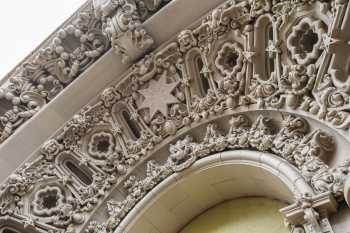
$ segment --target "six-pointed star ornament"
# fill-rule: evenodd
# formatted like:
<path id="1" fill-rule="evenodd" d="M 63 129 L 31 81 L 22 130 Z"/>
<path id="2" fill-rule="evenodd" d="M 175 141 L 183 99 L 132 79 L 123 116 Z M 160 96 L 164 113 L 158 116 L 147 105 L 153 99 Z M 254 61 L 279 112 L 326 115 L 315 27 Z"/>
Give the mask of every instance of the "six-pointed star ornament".
<path id="1" fill-rule="evenodd" d="M 175 97 L 171 93 L 179 83 L 177 80 L 177 82 L 167 83 L 166 81 L 166 77 L 162 76 L 158 81 L 152 80 L 149 81 L 149 87 L 145 89 L 137 91 L 145 97 L 145 99 L 139 108 L 140 109 L 148 108 L 150 112 L 150 118 L 152 119 L 155 113 L 159 112 L 166 116 L 168 115 L 168 105 L 173 103 L 177 103 L 180 101 Z"/>

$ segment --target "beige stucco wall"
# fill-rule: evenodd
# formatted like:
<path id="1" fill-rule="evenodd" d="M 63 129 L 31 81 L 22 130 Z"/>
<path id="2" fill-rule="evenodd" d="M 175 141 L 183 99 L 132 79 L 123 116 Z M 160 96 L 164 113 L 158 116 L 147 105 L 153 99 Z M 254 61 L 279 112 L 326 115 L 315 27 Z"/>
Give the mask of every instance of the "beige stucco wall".
<path id="1" fill-rule="evenodd" d="M 286 205 L 278 201 L 262 198 L 243 198 L 223 203 L 207 211 L 195 219 L 180 232 L 183 233 L 290 233 L 284 225 L 282 216 L 278 210 Z"/>

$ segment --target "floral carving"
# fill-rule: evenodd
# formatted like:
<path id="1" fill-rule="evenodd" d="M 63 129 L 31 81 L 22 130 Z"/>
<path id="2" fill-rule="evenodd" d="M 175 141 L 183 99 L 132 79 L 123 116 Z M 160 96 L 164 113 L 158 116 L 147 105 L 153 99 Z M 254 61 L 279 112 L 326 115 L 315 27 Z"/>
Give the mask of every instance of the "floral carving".
<path id="1" fill-rule="evenodd" d="M 35 215 L 42 216 L 49 216 L 57 214 L 63 206 L 64 204 L 64 198 L 65 198 L 60 188 L 56 186 L 48 186 L 38 191 L 35 195 L 33 202 L 33 211 Z"/>
<path id="2" fill-rule="evenodd" d="M 293 27 L 292 31 L 287 40 L 287 45 L 292 55 L 292 58 L 296 60 L 298 64 L 305 65 L 309 64 L 309 63 L 318 58 L 322 42 L 322 38 L 325 31 L 323 27 L 323 23 L 319 20 L 314 20 L 310 18 L 306 17 L 301 20 L 298 24 Z"/>
<path id="3" fill-rule="evenodd" d="M 215 62 L 216 67 L 218 68 L 222 75 L 231 77 L 235 75 L 236 75 L 236 73 L 242 69 L 243 62 L 243 58 L 242 51 L 240 47 L 237 43 L 224 43 L 218 53 Z"/>
<path id="4" fill-rule="evenodd" d="M 112 216 L 106 224 L 102 229 L 106 230 L 109 232 L 113 231 L 115 228 L 131 209 L 136 205 L 139 200 L 143 197 L 154 187 L 160 182 L 173 173 L 167 166 L 162 166 L 158 165 L 155 161 L 149 161 L 147 165 L 146 178 L 142 180 L 137 180 L 136 176 L 132 176 L 124 183 L 124 187 L 128 190 L 128 195 L 126 199 L 121 202 L 117 202 L 112 200 L 107 203 L 107 210 L 109 215 Z"/>
<path id="5" fill-rule="evenodd" d="M 249 134 L 250 122 L 248 118 L 244 115 L 237 115 L 239 116 L 234 116 L 229 120 L 230 127 L 229 131 L 227 135 L 227 142 L 229 143 L 228 147 L 233 149 L 240 148 L 248 148 L 249 146 L 249 139 L 250 135 Z"/>
<path id="6" fill-rule="evenodd" d="M 325 167 L 320 166 L 320 168 L 314 176 L 312 177 L 311 182 L 313 186 L 317 191 L 321 193 L 325 192 L 330 191 L 336 195 L 336 196 L 341 197 L 344 191 L 344 185 L 347 177 L 348 177 L 350 170 L 350 161 L 346 160 L 339 166 L 335 168 L 329 169 L 324 169 Z"/>
<path id="7" fill-rule="evenodd" d="M 105 132 L 102 131 L 94 134 L 91 136 L 90 141 L 88 144 L 88 151 L 91 156 L 98 159 L 104 159 L 111 155 L 114 151 L 115 144 L 113 136 L 111 133 Z"/>
<path id="8" fill-rule="evenodd" d="M 319 131 L 309 132 L 307 123 L 303 118 L 292 116 L 288 116 L 283 122 L 281 127 L 277 133 L 272 133 L 275 131 L 274 127 L 268 124 L 272 120 L 261 115 L 257 117 L 254 123 L 250 126 L 248 117 L 245 115 L 238 115 L 233 117 L 230 121 L 231 126 L 228 134 L 224 136 L 220 133 L 215 124 L 208 124 L 206 134 L 201 142 L 194 142 L 192 137 L 188 135 L 183 139 L 178 141 L 169 147 L 170 155 L 164 165 L 158 165 L 153 161 L 149 162 L 147 168 L 147 175 L 144 179 L 139 180 L 134 176 L 130 176 L 124 185 L 128 192 L 128 196 L 121 202 L 109 201 L 107 210 L 110 216 L 109 220 L 102 225 L 104 230 L 111 232 L 116 228 L 130 210 L 152 189 L 160 182 L 175 172 L 180 172 L 190 167 L 194 162 L 215 152 L 221 151 L 227 148 L 248 148 L 255 149 L 259 151 L 273 151 L 281 157 L 286 158 L 286 152 L 290 157 L 290 161 L 299 168 L 301 172 L 314 188 L 316 192 L 322 193 L 326 193 L 330 192 L 337 196 L 340 194 L 350 170 L 350 164 L 347 160 L 343 164 L 331 170 L 320 158 L 323 152 L 331 148 L 329 136 L 324 133 Z M 292 144 L 292 150 L 281 147 L 281 140 L 285 141 L 289 140 Z M 97 222 L 91 222 L 90 226 L 91 232 L 98 232 L 91 229 Z M 256 135 L 256 139 L 250 140 L 251 135 Z M 262 140 L 257 140 L 257 136 L 264 137 Z M 306 150 L 306 144 L 310 150 Z M 299 153 L 304 150 L 306 153 Z M 300 159 L 301 156 L 304 160 Z"/>
<path id="9" fill-rule="evenodd" d="M 180 171 L 185 169 L 189 167 L 196 161 L 196 157 L 192 154 L 198 149 L 196 148 L 197 144 L 193 143 L 193 139 L 191 136 L 187 136 L 182 140 L 177 141 L 175 145 L 170 145 L 169 152 L 170 150 L 169 162 L 175 171 Z"/>
<path id="10" fill-rule="evenodd" d="M 287 160 L 294 160 L 293 155 L 295 151 L 298 146 L 301 139 L 307 134 L 308 130 L 308 126 L 307 122 L 303 119 L 299 117 L 294 117 L 288 116 L 282 123 L 282 128 L 275 137 L 273 141 L 274 146 L 272 149 L 275 153 L 280 154 Z"/>

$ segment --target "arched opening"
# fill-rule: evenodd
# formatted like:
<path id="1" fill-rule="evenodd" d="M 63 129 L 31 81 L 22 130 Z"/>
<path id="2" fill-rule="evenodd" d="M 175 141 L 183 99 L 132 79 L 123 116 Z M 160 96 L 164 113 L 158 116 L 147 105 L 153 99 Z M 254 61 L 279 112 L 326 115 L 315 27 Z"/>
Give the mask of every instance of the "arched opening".
<path id="1" fill-rule="evenodd" d="M 274 68 L 274 57 L 271 53 L 271 51 L 265 51 L 265 67 L 267 78 L 270 78 L 272 73 L 275 69 Z M 271 46 L 271 43 L 274 43 L 274 36 L 273 27 L 271 23 L 268 23 L 266 31 L 267 37 L 265 41 L 265 47 L 268 48 Z M 267 48 L 266 50 L 268 50 Z"/>
<path id="2" fill-rule="evenodd" d="M 65 167 L 81 182 L 87 186 L 92 184 L 93 181 L 91 177 L 78 166 L 73 162 L 69 160 L 66 160 L 64 163 Z"/>
<path id="3" fill-rule="evenodd" d="M 202 159 L 198 161 L 189 168 L 179 173 L 174 174 L 162 182 L 151 191 L 134 207 L 119 225 L 114 233 L 135 233 L 145 231 L 158 231 L 164 233 L 178 233 L 196 217 L 203 213 L 214 206 L 232 200 L 251 197 L 262 197 L 277 200 L 285 206 L 295 202 L 295 196 L 307 192 L 313 193 L 311 188 L 304 179 L 294 167 L 284 160 L 272 154 L 245 150 L 239 150 L 219 153 Z M 277 210 L 276 215 L 279 214 Z"/>
<path id="4" fill-rule="evenodd" d="M 186 58 L 186 65 L 191 81 L 191 92 L 192 96 L 197 96 L 202 98 L 206 96 L 210 87 L 210 83 L 204 72 L 203 72 L 205 67 L 203 66 L 205 65 L 200 51 L 198 48 L 194 48 L 187 53 Z"/>
<path id="5" fill-rule="evenodd" d="M 256 62 L 254 62 L 254 73 L 258 75 L 260 79 L 265 80 L 269 80 L 272 74 L 275 70 L 275 58 L 277 50 L 275 43 L 276 37 L 275 39 L 273 21 L 271 17 L 267 15 L 262 15 L 264 16 L 259 17 L 255 25 L 254 38 L 254 46 L 257 53 L 254 58 Z"/>
<path id="6" fill-rule="evenodd" d="M 76 155 L 68 152 L 63 152 L 56 157 L 56 161 L 57 167 L 62 175 L 65 175 L 70 176 L 73 178 L 73 182 L 71 182 L 72 185 L 78 187 L 82 185 L 84 186 L 88 186 L 92 184 L 93 182 L 93 173 L 92 171 L 87 165 L 79 163 L 79 157 L 76 157 Z"/>
<path id="7" fill-rule="evenodd" d="M 141 136 L 141 131 L 139 127 L 134 120 L 133 121 L 129 113 L 125 108 L 123 111 L 122 109 L 122 115 L 128 127 L 128 128 L 132 135 L 134 139 L 139 139 Z"/>
<path id="8" fill-rule="evenodd" d="M 289 233 L 288 229 L 285 227 L 283 217 L 279 211 L 285 204 L 279 201 L 265 198 L 241 198 L 222 203 L 206 211 L 194 219 L 179 232 L 182 233 L 243 233 L 247 232 L 252 233 Z"/>
<path id="9" fill-rule="evenodd" d="M 200 92 L 202 97 L 204 97 L 210 88 L 210 85 L 208 79 L 203 72 L 204 64 L 202 59 L 200 55 L 197 55 L 194 60 L 196 66 L 196 70 L 197 76 L 195 76 L 200 78 L 195 81 L 198 81 L 198 84 L 200 88 Z"/>
<path id="10" fill-rule="evenodd" d="M 140 138 L 141 136 L 142 129 L 141 129 L 139 120 L 132 117 L 132 113 L 127 103 L 122 102 L 118 102 L 118 103 L 114 105 L 112 112 L 113 112 L 113 117 L 114 121 L 116 121 L 131 140 L 136 140 Z"/>

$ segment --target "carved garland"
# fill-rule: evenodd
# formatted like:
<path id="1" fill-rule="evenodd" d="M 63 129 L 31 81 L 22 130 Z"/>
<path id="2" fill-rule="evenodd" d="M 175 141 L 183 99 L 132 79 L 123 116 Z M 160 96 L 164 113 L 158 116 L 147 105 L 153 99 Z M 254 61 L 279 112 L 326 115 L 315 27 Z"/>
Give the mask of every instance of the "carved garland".
<path id="1" fill-rule="evenodd" d="M 232 117 L 230 121 L 230 128 L 227 134 L 224 136 L 214 123 L 207 126 L 205 136 L 200 143 L 194 142 L 193 138 L 188 134 L 184 139 L 178 141 L 169 148 L 170 154 L 166 163 L 162 165 L 158 165 L 155 161 L 148 161 L 147 166 L 146 177 L 139 181 L 135 176 L 130 176 L 124 184 L 124 187 L 128 193 L 127 197 L 122 202 L 110 201 L 107 204 L 107 210 L 110 217 L 106 223 L 91 222 L 86 232 L 100 233 L 101 232 L 113 232 L 119 224 L 136 204 L 149 192 L 161 182 L 174 173 L 180 172 L 188 168 L 198 160 L 216 152 L 235 149 L 250 149 L 265 152 L 271 152 L 285 159 L 298 168 L 304 177 L 318 194 L 331 193 L 340 200 L 342 200 L 343 189 L 345 181 L 350 171 L 350 160 L 346 160 L 342 165 L 332 169 L 330 168 L 320 159 L 333 150 L 333 142 L 331 137 L 320 130 L 316 130 L 310 133 L 308 129 L 308 125 L 306 121 L 299 117 L 288 116 L 282 123 L 282 127 L 277 133 L 273 133 L 274 129 L 271 125 L 271 119 L 265 117 L 261 115 L 257 118 L 253 124 L 249 124 L 249 119 L 244 115 L 238 115 Z M 309 194 L 305 194 L 302 198 L 306 198 Z"/>

